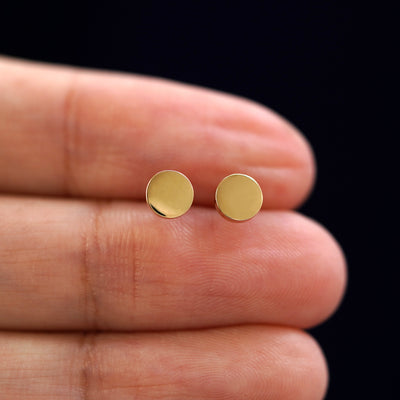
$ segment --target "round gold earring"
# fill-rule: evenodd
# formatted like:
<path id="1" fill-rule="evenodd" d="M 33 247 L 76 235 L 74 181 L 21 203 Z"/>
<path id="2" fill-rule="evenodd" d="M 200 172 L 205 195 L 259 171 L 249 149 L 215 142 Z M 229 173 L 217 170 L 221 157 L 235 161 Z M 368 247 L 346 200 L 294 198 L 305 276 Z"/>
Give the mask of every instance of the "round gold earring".
<path id="1" fill-rule="evenodd" d="M 183 174 L 177 171 L 171 170 L 165 170 L 159 172 L 152 177 L 148 183 L 146 190 L 146 200 L 150 208 L 158 215 L 165 218 L 176 218 L 186 213 L 190 208 L 193 202 L 194 194 L 193 186 L 188 178 Z"/>
<path id="2" fill-rule="evenodd" d="M 226 177 L 219 183 L 215 193 L 215 206 L 222 216 L 234 221 L 245 221 L 251 219 L 258 213 L 262 206 L 263 200 L 263 194 L 261 188 L 255 179 L 247 175 L 235 173 Z"/>

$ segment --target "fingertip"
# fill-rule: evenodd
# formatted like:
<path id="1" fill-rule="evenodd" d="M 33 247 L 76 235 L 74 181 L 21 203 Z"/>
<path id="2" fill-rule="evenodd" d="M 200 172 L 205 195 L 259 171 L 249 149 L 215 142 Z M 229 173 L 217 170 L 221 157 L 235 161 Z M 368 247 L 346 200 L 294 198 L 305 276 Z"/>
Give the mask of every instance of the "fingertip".
<path id="1" fill-rule="evenodd" d="M 287 175 L 287 180 L 289 184 L 278 186 L 280 190 L 274 197 L 278 201 L 270 208 L 283 209 L 298 209 L 307 199 L 313 190 L 316 178 L 317 170 L 315 155 L 311 144 L 302 131 L 296 126 L 284 117 L 273 110 L 265 109 L 275 121 L 274 122 L 275 129 L 281 133 L 280 139 L 287 153 L 287 168 L 280 172 Z"/>
<path id="2" fill-rule="evenodd" d="M 329 373 L 327 361 L 320 346 L 314 338 L 306 332 L 300 331 L 295 331 L 288 334 L 292 337 L 286 343 L 286 351 L 289 353 L 294 367 L 290 371 L 293 376 L 287 375 L 285 391 L 288 398 L 295 393 L 296 400 L 320 400 L 324 398 L 327 391 L 329 379 Z"/>
<path id="3" fill-rule="evenodd" d="M 312 147 L 305 135 L 299 128 L 275 111 L 263 105 L 247 99 L 240 99 L 248 107 L 243 107 L 241 113 L 237 113 L 237 118 L 242 118 L 241 125 L 247 127 L 248 131 L 259 136 L 268 143 L 265 153 L 259 157 L 249 156 L 245 163 L 249 171 L 259 178 L 265 195 L 264 209 L 295 209 L 301 206 L 311 193 L 315 183 L 317 167 L 315 157 Z M 247 120 L 246 125 L 243 121 Z"/>
<path id="4" fill-rule="evenodd" d="M 319 223 L 306 217 L 303 217 L 311 223 L 308 235 L 303 238 L 305 242 L 305 248 L 308 248 L 310 265 L 314 272 L 308 287 L 308 294 L 303 294 L 302 315 L 303 321 L 298 325 L 302 328 L 310 328 L 315 326 L 326 320 L 337 310 L 344 296 L 347 284 L 347 265 L 344 253 L 340 245 L 330 232 L 323 226 Z"/>

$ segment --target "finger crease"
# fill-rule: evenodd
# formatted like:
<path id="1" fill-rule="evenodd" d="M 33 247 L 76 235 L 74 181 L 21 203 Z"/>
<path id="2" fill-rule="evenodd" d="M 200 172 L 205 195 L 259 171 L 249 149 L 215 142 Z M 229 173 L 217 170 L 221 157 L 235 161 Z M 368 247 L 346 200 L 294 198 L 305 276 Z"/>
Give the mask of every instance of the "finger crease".
<path id="1" fill-rule="evenodd" d="M 63 157 L 64 168 L 63 181 L 63 191 L 66 196 L 71 195 L 71 188 L 73 184 L 72 157 L 78 146 L 79 128 L 77 106 L 78 93 L 77 86 L 77 73 L 73 73 L 65 93 L 62 112 L 63 128 L 62 130 L 63 134 L 63 144 L 64 148 Z"/>
<path id="2" fill-rule="evenodd" d="M 90 400 L 90 397 L 93 379 L 96 371 L 94 370 L 96 365 L 95 358 L 97 333 L 89 333 L 85 332 L 80 336 L 81 338 L 79 345 L 79 353 L 81 356 L 81 363 L 79 383 L 80 387 L 79 394 L 79 400 Z"/>
<path id="3" fill-rule="evenodd" d="M 98 329 L 98 323 L 99 319 L 98 312 L 98 302 L 94 282 L 93 284 L 91 271 L 93 267 L 97 265 L 97 258 L 100 253 L 99 230 L 99 225 L 102 213 L 102 206 L 99 202 L 94 204 L 90 217 L 88 227 L 83 236 L 82 267 L 82 277 L 85 319 L 87 326 L 93 329 Z"/>

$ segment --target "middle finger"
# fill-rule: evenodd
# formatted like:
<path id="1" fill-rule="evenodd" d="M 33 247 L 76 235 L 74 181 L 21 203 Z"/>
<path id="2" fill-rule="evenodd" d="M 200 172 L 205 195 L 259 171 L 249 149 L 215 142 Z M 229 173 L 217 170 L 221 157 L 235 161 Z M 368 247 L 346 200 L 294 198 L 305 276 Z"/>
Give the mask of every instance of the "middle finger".
<path id="1" fill-rule="evenodd" d="M 167 220 L 157 217 L 142 204 L 123 202 L 93 202 L 78 200 L 31 199 L 10 197 L 0 197 L 0 329 L 108 329 L 113 330 L 199 328 L 213 326 L 249 323 L 264 323 L 285 324 L 303 327 L 312 325 L 322 320 L 335 308 L 342 294 L 345 279 L 342 254 L 331 236 L 317 224 L 293 212 L 262 211 L 254 220 L 241 224 L 235 224 L 220 217 L 217 212 L 209 209 L 195 208 L 185 216 L 176 220 Z"/>

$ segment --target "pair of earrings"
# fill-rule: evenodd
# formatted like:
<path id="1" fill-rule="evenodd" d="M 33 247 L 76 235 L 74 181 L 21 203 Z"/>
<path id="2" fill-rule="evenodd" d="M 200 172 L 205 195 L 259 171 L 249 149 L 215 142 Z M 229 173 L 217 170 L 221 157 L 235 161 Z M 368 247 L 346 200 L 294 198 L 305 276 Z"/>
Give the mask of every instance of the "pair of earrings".
<path id="1" fill-rule="evenodd" d="M 189 179 L 183 174 L 177 171 L 171 170 L 165 170 L 159 172 L 152 177 L 149 182 L 146 189 L 146 200 L 149 206 L 156 214 L 165 218 L 176 218 L 186 213 L 190 208 L 192 204 L 194 196 L 194 192 L 193 187 Z M 245 221 L 255 216 L 261 208 L 263 200 L 263 196 L 262 191 L 258 183 L 254 179 L 247 175 L 241 174 L 233 174 L 224 178 L 219 184 L 215 193 L 215 204 L 218 211 L 225 217 L 234 221 Z"/>

